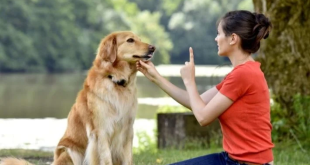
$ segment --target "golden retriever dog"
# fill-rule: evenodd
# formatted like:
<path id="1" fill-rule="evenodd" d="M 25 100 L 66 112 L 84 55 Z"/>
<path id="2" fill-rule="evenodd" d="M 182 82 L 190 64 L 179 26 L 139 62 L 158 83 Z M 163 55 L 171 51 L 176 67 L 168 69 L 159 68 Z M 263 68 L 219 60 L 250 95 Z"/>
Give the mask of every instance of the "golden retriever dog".
<path id="1" fill-rule="evenodd" d="M 54 152 L 54 161 L 52 165 L 129 165 L 133 164 L 132 153 L 133 133 L 133 125 L 137 108 L 136 75 L 137 70 L 135 62 L 139 60 L 150 60 L 154 53 L 155 47 L 146 43 L 141 42 L 139 38 L 131 32 L 116 32 L 110 34 L 100 41 L 97 54 L 92 66 L 89 71 L 84 83 L 83 88 L 79 93 L 73 106 L 68 116 L 68 123 L 67 128 L 63 136 L 60 140 Z M 12 158 L 2 159 L 1 165 L 24 165 L 25 161 Z"/>

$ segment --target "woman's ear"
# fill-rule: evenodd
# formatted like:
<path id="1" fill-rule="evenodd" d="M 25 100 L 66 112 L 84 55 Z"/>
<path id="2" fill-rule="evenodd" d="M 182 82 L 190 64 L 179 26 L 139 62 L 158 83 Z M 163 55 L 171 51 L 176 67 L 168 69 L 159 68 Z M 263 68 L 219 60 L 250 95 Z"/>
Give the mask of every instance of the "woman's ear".
<path id="1" fill-rule="evenodd" d="M 238 35 L 234 33 L 233 32 L 230 38 L 230 43 L 228 44 L 233 45 L 234 45 L 238 43 L 240 39 Z"/>
<path id="2" fill-rule="evenodd" d="M 98 54 L 103 60 L 108 61 L 112 63 L 114 63 L 116 59 L 117 55 L 117 42 L 115 34 L 110 36 L 105 37 L 107 38 L 102 39 L 101 43 L 100 44 L 98 50 Z"/>

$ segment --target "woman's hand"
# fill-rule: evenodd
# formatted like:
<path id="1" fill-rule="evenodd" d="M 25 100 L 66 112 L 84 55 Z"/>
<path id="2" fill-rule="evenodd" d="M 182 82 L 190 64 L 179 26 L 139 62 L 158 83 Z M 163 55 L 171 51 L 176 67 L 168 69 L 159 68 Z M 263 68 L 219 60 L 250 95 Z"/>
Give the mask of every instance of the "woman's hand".
<path id="1" fill-rule="evenodd" d="M 142 62 L 144 61 L 140 60 L 136 62 L 136 64 L 137 70 L 144 74 L 145 76 L 146 77 L 153 82 L 156 82 L 156 78 L 157 80 L 158 76 L 160 76 L 153 63 L 150 61 Z"/>
<path id="2" fill-rule="evenodd" d="M 195 81 L 195 70 L 194 57 L 193 50 L 190 46 L 189 51 L 190 56 L 190 60 L 188 63 L 186 60 L 185 65 L 185 66 L 181 68 L 180 72 L 184 83 L 186 85 L 193 85 Z"/>

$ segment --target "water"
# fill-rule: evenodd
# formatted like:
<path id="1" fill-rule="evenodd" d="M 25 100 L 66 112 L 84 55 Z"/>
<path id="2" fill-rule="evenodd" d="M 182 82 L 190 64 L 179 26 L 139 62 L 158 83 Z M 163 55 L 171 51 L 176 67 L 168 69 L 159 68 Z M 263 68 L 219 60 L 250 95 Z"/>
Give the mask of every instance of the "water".
<path id="1" fill-rule="evenodd" d="M 73 74 L 0 74 L 0 118 L 44 118 L 48 117 L 61 119 L 67 117 L 67 115 L 75 101 L 78 92 L 82 89 L 82 85 L 87 74 L 78 73 Z M 137 118 L 153 118 L 159 105 L 179 105 L 174 101 L 164 92 L 158 87 L 143 76 L 138 76 L 137 80 L 138 94 L 138 98 L 139 104 L 138 109 Z M 221 81 L 222 77 L 197 77 L 196 79 L 198 91 L 202 92 L 212 87 Z M 167 77 L 170 81 L 179 87 L 185 89 L 181 77 Z"/>
<path id="2" fill-rule="evenodd" d="M 66 118 L 74 102 L 78 92 L 82 89 L 82 85 L 86 76 L 84 73 L 76 73 L 74 74 L 0 74 L 0 149 L 13 148 L 36 149 L 52 151 L 63 134 L 66 127 Z M 137 82 L 138 92 L 138 100 L 139 104 L 136 119 L 134 126 L 135 133 L 134 140 L 134 147 L 138 146 L 137 132 L 145 132 L 148 136 L 156 138 L 153 131 L 156 126 L 155 122 L 156 110 L 159 106 L 169 105 L 176 106 L 180 106 L 158 87 L 140 74 L 138 74 Z M 231 68 L 225 68 L 221 70 L 211 67 L 196 67 L 196 81 L 198 90 L 200 93 L 212 87 L 221 81 L 224 74 L 228 72 Z M 185 89 L 181 77 L 179 77 L 179 70 L 181 66 L 158 67 L 159 72 L 176 85 L 181 88 Z"/>

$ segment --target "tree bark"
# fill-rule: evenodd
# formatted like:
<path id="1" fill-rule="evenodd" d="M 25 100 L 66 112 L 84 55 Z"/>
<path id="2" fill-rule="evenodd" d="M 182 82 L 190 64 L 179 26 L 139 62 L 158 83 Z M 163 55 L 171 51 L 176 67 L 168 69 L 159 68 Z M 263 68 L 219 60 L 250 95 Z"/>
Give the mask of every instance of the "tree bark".
<path id="1" fill-rule="evenodd" d="M 203 147 L 210 148 L 211 141 L 216 144 L 221 143 L 222 136 L 221 135 L 221 130 L 219 122 L 217 120 L 213 122 L 209 125 L 205 127 L 201 127 L 197 121 L 194 115 L 190 112 L 188 113 L 158 113 L 157 116 L 158 140 L 158 148 L 167 148 L 184 149 L 188 149 L 191 145 L 195 144 L 196 145 L 201 145 L 198 147 Z"/>
<path id="2" fill-rule="evenodd" d="M 253 0 L 255 11 L 266 15 L 271 21 L 273 27 L 268 39 L 262 42 L 260 51 L 257 59 L 262 63 L 262 69 L 275 97 L 274 96 L 275 101 L 279 102 L 282 108 L 284 108 L 288 111 L 288 115 L 292 115 L 293 111 L 293 98 L 297 93 L 303 96 L 310 95 L 310 51 L 309 47 L 310 37 L 310 1 L 306 0 Z"/>

